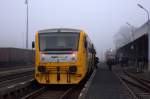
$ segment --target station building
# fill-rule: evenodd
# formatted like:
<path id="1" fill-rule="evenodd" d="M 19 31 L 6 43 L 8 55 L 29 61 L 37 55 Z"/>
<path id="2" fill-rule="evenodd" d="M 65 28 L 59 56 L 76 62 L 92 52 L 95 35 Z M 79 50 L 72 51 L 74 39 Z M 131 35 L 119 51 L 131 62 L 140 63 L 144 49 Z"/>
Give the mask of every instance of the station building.
<path id="1" fill-rule="evenodd" d="M 116 54 L 118 58 L 123 57 L 127 57 L 129 61 L 128 62 L 130 66 L 137 66 L 138 64 L 138 62 L 142 62 L 144 66 L 143 69 L 148 70 L 150 70 L 150 20 L 148 21 L 140 27 L 136 29 L 136 30 L 132 32 L 131 39 L 132 37 L 131 41 L 130 41 L 125 44 L 120 44 L 120 46 L 117 46 L 116 50 L 117 54 Z"/>

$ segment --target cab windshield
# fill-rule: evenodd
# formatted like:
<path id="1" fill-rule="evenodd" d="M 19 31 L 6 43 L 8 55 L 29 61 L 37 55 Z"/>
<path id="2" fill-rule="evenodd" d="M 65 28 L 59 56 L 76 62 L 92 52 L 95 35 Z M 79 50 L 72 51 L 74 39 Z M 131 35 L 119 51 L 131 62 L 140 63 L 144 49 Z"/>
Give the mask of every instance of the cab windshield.
<path id="1" fill-rule="evenodd" d="M 78 46 L 79 37 L 79 33 L 68 33 L 62 32 L 58 33 L 60 32 L 57 32 L 53 33 L 40 33 L 39 36 L 39 45 L 40 51 L 59 51 L 59 50 L 63 51 L 72 50 L 70 51 L 74 50 L 73 51 L 77 50 Z"/>

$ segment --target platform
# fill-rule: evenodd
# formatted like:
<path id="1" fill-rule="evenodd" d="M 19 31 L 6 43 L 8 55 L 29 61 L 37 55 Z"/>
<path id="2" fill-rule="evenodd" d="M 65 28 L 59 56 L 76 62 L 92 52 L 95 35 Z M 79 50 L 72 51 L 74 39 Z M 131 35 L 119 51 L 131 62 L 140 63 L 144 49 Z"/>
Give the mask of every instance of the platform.
<path id="1" fill-rule="evenodd" d="M 120 99 L 120 93 L 121 83 L 115 74 L 111 71 L 109 71 L 107 67 L 99 67 L 101 68 L 97 69 L 97 71 L 88 90 L 86 97 L 86 99 Z"/>

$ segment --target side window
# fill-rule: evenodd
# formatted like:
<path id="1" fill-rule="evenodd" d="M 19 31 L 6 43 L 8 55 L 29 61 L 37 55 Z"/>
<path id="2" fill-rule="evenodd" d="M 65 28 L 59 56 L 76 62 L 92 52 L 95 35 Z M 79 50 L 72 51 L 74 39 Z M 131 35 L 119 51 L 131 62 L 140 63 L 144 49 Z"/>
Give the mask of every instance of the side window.
<path id="1" fill-rule="evenodd" d="M 91 51 L 91 47 L 89 38 L 87 36 L 87 49 L 90 54 Z"/>
<path id="2" fill-rule="evenodd" d="M 88 49 L 91 54 L 92 52 L 92 48 L 90 44 L 89 45 Z"/>
<path id="3" fill-rule="evenodd" d="M 84 45 L 86 49 L 89 53 L 92 53 L 92 45 L 90 43 L 90 38 L 89 40 L 88 36 L 86 36 L 85 39 Z"/>
<path id="4" fill-rule="evenodd" d="M 88 44 L 87 39 L 85 36 L 84 46 L 87 50 L 88 47 Z"/>

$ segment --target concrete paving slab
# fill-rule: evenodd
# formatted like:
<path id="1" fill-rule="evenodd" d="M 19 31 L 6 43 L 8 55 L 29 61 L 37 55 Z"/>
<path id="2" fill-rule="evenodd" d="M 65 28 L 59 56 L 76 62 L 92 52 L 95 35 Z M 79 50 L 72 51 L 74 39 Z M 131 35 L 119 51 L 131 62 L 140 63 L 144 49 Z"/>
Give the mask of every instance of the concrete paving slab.
<path id="1" fill-rule="evenodd" d="M 120 93 L 121 83 L 120 81 L 112 71 L 110 71 L 106 68 L 99 68 L 96 73 L 90 86 L 86 96 L 86 99 L 120 99 Z"/>

